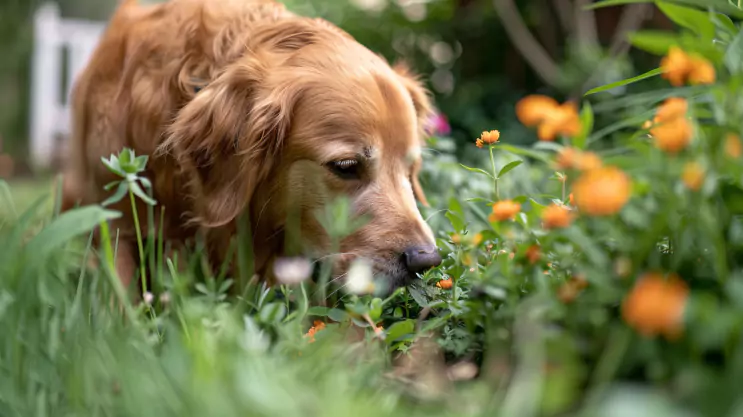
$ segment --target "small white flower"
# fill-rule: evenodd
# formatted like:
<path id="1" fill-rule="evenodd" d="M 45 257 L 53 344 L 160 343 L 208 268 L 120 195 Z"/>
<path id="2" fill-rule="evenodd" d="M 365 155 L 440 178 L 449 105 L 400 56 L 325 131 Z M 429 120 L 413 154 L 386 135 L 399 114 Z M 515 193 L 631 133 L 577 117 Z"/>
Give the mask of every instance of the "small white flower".
<path id="1" fill-rule="evenodd" d="M 159 296 L 159 300 L 162 305 L 167 305 L 169 304 L 171 300 L 170 293 L 166 291 Z"/>
<path id="2" fill-rule="evenodd" d="M 295 257 L 291 258 L 279 258 L 274 262 L 273 271 L 275 276 L 280 283 L 288 285 L 298 284 L 309 278 L 313 270 L 313 266 L 311 262 L 305 258 L 301 257 Z"/>
<path id="3" fill-rule="evenodd" d="M 146 305 L 151 305 L 153 300 L 154 300 L 154 295 L 150 292 L 145 292 L 143 295 L 143 300 Z"/>
<path id="4" fill-rule="evenodd" d="M 350 293 L 359 295 L 373 292 L 374 290 L 373 274 L 371 266 L 368 262 L 362 259 L 356 259 L 349 269 L 347 275 L 346 286 L 346 290 Z"/>

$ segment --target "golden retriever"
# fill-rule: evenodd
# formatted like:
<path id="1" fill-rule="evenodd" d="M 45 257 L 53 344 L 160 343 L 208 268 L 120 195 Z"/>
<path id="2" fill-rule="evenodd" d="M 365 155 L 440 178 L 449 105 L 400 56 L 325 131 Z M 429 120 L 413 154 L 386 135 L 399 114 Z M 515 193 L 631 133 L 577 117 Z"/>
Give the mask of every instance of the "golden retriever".
<path id="1" fill-rule="evenodd" d="M 423 125 L 432 110 L 428 92 L 404 66 L 392 66 L 327 21 L 297 16 L 271 0 L 175 0 L 145 7 L 126 0 L 119 6 L 90 61 L 75 83 L 73 94 L 73 130 L 65 174 L 63 206 L 99 203 L 111 194 L 102 187 L 116 178 L 99 160 L 128 147 L 151 157 L 145 175 L 152 181 L 155 199 L 165 208 L 164 223 L 155 225 L 170 242 L 185 242 L 204 232 L 212 262 L 219 265 L 224 260 L 239 217 L 247 214 L 252 232 L 255 272 L 270 281 L 273 262 L 280 256 L 294 255 L 284 241 L 299 242 L 304 256 L 332 258 L 334 275 L 341 278 L 355 258 L 369 259 L 376 274 L 385 277 L 391 289 L 408 284 L 416 273 L 441 263 L 433 234 L 416 207 L 416 200 L 426 204 L 417 176 L 421 163 Z M 366 216 L 367 224 L 342 239 L 338 247 L 331 249 L 331 240 L 314 214 L 336 196 L 348 196 L 353 214 Z M 126 199 L 112 206 L 124 214 L 111 225 L 120 231 L 117 270 L 127 285 L 135 275 L 138 257 L 130 201 Z M 286 236 L 287 219 L 296 214 L 301 236 Z M 138 202 L 139 218 L 145 218 L 146 207 Z M 147 221 L 140 228 L 146 233 Z"/>

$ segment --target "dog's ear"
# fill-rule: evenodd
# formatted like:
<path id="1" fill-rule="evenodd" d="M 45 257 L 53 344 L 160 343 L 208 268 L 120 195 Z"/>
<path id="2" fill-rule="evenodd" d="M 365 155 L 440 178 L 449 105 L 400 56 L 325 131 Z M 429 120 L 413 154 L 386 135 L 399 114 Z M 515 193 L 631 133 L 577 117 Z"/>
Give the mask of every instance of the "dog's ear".
<path id="1" fill-rule="evenodd" d="M 294 97 L 292 88 L 267 88 L 265 84 L 268 70 L 259 59 L 249 59 L 233 64 L 217 77 L 180 110 L 169 128 L 161 150 L 172 154 L 188 177 L 190 196 L 194 201 L 194 221 L 204 227 L 217 227 L 228 223 L 236 218 L 246 208 L 258 184 L 267 179 L 276 160 L 289 126 Z"/>
<path id="2" fill-rule="evenodd" d="M 428 120 L 435 115 L 433 108 L 432 100 L 430 92 L 425 87 L 419 76 L 412 72 L 407 64 L 401 61 L 395 64 L 393 68 L 395 72 L 410 95 L 417 114 L 418 122 L 418 126 L 421 133 L 421 138 L 424 138 L 424 129 Z"/>
<path id="3" fill-rule="evenodd" d="M 404 62 L 398 62 L 392 67 L 401 80 L 404 86 L 410 95 L 416 111 L 418 129 L 421 145 L 424 146 L 425 127 L 428 122 L 434 115 L 432 101 L 430 93 L 419 79 Z M 419 164 L 416 164 L 416 168 L 414 174 L 411 179 L 413 190 L 417 200 L 427 207 L 429 206 L 427 199 L 420 184 L 418 177 Z"/>

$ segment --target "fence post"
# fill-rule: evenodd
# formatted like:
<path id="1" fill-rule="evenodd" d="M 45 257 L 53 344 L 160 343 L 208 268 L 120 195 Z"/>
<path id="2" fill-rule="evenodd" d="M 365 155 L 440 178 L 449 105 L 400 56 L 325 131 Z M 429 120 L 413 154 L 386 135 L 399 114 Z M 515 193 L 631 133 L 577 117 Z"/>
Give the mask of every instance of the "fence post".
<path id="1" fill-rule="evenodd" d="M 59 48 L 60 42 L 59 36 L 60 14 L 58 6 L 54 3 L 46 3 L 37 10 L 34 17 L 34 45 L 32 67 L 31 94 L 31 121 L 30 132 L 32 161 L 35 166 L 48 167 L 52 159 L 52 152 L 54 148 L 54 129 L 58 116 L 59 108 L 57 104 L 61 77 L 59 75 L 61 61 Z"/>

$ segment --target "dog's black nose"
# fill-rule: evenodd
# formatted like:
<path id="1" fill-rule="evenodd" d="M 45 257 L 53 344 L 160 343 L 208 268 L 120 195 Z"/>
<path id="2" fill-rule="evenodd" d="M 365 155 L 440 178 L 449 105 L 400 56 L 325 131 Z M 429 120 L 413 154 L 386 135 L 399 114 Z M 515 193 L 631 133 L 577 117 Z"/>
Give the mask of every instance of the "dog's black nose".
<path id="1" fill-rule="evenodd" d="M 441 264 L 442 259 L 436 246 L 413 246 L 415 247 L 410 247 L 404 251 L 403 256 L 407 270 L 412 273 L 418 273 Z"/>

